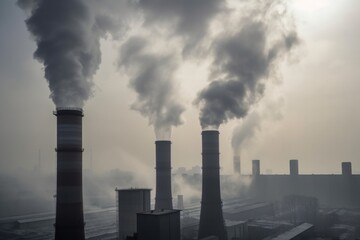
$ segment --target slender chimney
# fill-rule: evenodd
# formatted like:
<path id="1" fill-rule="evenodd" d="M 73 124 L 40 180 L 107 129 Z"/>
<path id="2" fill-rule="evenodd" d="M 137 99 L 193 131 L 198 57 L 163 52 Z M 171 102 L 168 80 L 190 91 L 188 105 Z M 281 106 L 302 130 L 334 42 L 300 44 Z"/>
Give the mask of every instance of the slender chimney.
<path id="1" fill-rule="evenodd" d="M 298 160 L 294 159 L 293 159 L 289 161 L 290 173 L 291 176 L 295 176 L 299 175 L 298 162 Z"/>
<path id="2" fill-rule="evenodd" d="M 57 240 L 68 239 L 77 239 L 81 240 L 85 239 L 84 230 L 83 204 L 82 187 L 82 155 L 83 151 L 82 144 L 82 123 L 83 111 L 79 108 L 57 108 L 54 113 L 57 117 L 57 146 L 56 150 L 57 154 L 57 182 L 56 205 L 55 238 Z"/>
<path id="3" fill-rule="evenodd" d="M 177 198 L 177 209 L 179 210 L 183 210 L 184 208 L 184 206 L 183 195 L 178 195 Z"/>
<path id="4" fill-rule="evenodd" d="M 233 162 L 234 174 L 240 175 L 241 173 L 240 157 L 241 156 L 234 156 L 233 158 Z"/>
<path id="5" fill-rule="evenodd" d="M 352 167 L 351 162 L 342 162 L 342 175 L 347 176 L 353 175 L 352 174 Z"/>
<path id="6" fill-rule="evenodd" d="M 215 236 L 222 240 L 227 239 L 227 234 L 225 230 L 220 189 L 219 160 L 219 132 L 214 130 L 212 131 L 202 131 L 202 166 L 203 171 L 202 176 L 202 196 L 200 218 L 198 239 L 204 238 L 210 236 Z"/>
<path id="7" fill-rule="evenodd" d="M 169 210 L 173 209 L 172 201 L 171 182 L 171 141 L 155 141 L 156 147 L 156 191 L 155 206 L 155 210 L 160 210 L 165 209 Z"/>
<path id="8" fill-rule="evenodd" d="M 260 160 L 252 160 L 252 175 L 255 176 L 261 175 L 260 174 Z"/>

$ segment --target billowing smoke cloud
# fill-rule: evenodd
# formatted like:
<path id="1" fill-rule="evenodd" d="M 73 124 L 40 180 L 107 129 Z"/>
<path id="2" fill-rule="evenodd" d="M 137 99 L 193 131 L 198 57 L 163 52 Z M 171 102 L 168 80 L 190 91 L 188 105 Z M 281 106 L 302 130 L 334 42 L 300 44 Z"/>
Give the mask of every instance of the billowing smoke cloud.
<path id="1" fill-rule="evenodd" d="M 178 98 L 175 93 L 175 87 L 173 79 L 174 72 L 177 66 L 177 59 L 171 54 L 152 53 L 149 49 L 149 43 L 145 38 L 139 37 L 130 37 L 123 45 L 120 52 L 119 67 L 124 69 L 129 73 L 130 79 L 130 87 L 136 91 L 137 95 L 137 100 L 132 104 L 132 108 L 138 111 L 144 116 L 149 117 L 149 123 L 154 126 L 157 139 L 170 139 L 171 131 L 172 126 L 176 126 L 182 123 L 181 115 L 185 108 L 179 102 Z"/>
<path id="2" fill-rule="evenodd" d="M 265 121 L 277 121 L 283 118 L 282 112 L 282 108 L 284 104 L 283 98 L 279 98 L 276 100 L 269 100 L 264 103 L 259 107 L 258 107 L 244 118 L 243 121 L 238 124 L 234 129 L 232 134 L 232 138 L 231 142 L 234 156 L 240 156 L 241 152 L 241 148 L 244 144 L 249 142 L 256 134 L 257 132 L 261 131 L 262 126 Z"/>
<path id="3" fill-rule="evenodd" d="M 93 85 L 92 78 L 98 68 L 101 61 L 100 42 L 100 38 L 112 24 L 103 17 L 96 17 L 92 15 L 87 1 L 79 0 L 18 0 L 18 5 L 31 14 L 26 21 L 27 28 L 32 34 L 37 45 L 37 49 L 34 53 L 34 57 L 39 61 L 44 64 L 45 76 L 48 82 L 51 93 L 51 97 L 56 106 L 70 106 L 83 107 L 84 103 L 92 94 L 92 89 Z"/>
<path id="4" fill-rule="evenodd" d="M 227 30 L 216 39 L 213 45 L 213 51 L 212 82 L 204 89 L 199 94 L 195 103 L 201 106 L 200 115 L 200 120 L 202 128 L 213 128 L 217 129 L 221 124 L 226 122 L 231 119 L 245 117 L 252 105 L 256 102 L 263 96 L 266 85 L 266 80 L 272 77 L 277 68 L 279 61 L 291 51 L 299 42 L 296 31 L 293 27 L 285 25 L 281 18 L 287 16 L 278 12 L 278 7 L 275 3 L 265 4 L 261 1 L 253 2 L 249 1 L 244 4 L 259 5 L 253 12 L 250 12 L 238 22 L 237 30 L 231 29 Z M 286 7 L 283 2 L 281 6 Z M 279 5 L 283 1 L 278 1 Z"/>

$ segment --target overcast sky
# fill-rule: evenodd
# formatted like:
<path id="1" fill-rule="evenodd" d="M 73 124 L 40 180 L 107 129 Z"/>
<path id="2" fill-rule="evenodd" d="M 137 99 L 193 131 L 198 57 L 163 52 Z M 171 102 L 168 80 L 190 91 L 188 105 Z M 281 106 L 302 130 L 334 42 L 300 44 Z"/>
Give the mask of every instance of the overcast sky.
<path id="1" fill-rule="evenodd" d="M 354 173 L 360 173 L 360 104 L 360 2 L 355 0 L 292 0 L 289 7 L 300 41 L 295 50 L 290 56 L 279 61 L 277 79 L 271 79 L 264 96 L 251 108 L 250 112 L 257 112 L 261 120 L 252 137 L 246 140 L 241 147 L 241 155 L 243 172 L 251 173 L 251 159 L 260 159 L 262 172 L 269 170 L 277 174 L 288 173 L 289 159 L 299 159 L 300 173 L 340 173 L 342 161 L 352 161 Z M 20 168 L 24 170 L 33 169 L 38 161 L 38 153 L 40 148 L 43 169 L 47 171 L 55 171 L 56 119 L 52 114 L 55 106 L 49 97 L 50 93 L 47 81 L 44 77 L 44 66 L 32 58 L 36 45 L 24 22 L 28 15 L 11 0 L 2 0 L 0 6 L 0 172 L 10 172 Z M 155 159 L 154 144 L 156 138 L 153 126 L 148 125 L 150 120 L 132 107 L 138 97 L 130 83 L 133 69 L 119 71 L 119 50 L 124 46 L 121 41 L 110 36 L 100 41 L 102 61 L 93 79 L 95 85 L 93 95 L 84 105 L 84 168 L 89 168 L 91 160 L 94 169 L 99 172 L 116 168 L 132 171 L 147 171 L 154 174 Z M 173 168 L 201 165 L 201 128 L 199 120 L 199 106 L 193 104 L 199 92 L 208 84 L 209 64 L 206 58 L 201 61 L 188 57 L 181 61 L 175 75 L 176 82 L 171 90 L 171 98 L 176 95 L 176 104 L 180 104 L 184 110 L 181 116 L 183 124 L 173 128 L 171 137 L 172 143 Z M 221 164 L 223 173 L 232 173 L 232 155 L 231 139 L 234 128 L 245 120 L 232 119 L 220 126 L 220 138 Z M 177 31 L 189 31 L 192 35 L 189 41 L 197 41 L 199 37 L 191 27 L 181 25 Z M 196 51 L 196 46 L 192 45 L 185 50 L 191 52 Z M 148 41 L 158 41 L 154 34 L 154 38 L 147 36 Z M 131 67 L 138 62 L 133 57 Z"/>

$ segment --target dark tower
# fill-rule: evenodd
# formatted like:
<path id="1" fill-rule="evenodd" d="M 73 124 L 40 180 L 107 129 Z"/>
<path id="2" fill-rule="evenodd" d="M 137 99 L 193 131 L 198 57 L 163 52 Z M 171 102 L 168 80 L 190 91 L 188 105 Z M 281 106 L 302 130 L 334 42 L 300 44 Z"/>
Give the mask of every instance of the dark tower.
<path id="1" fill-rule="evenodd" d="M 295 176 L 299 175 L 298 160 L 294 159 L 293 159 L 289 161 L 290 173 L 291 176 Z"/>
<path id="2" fill-rule="evenodd" d="M 198 239 L 210 236 L 215 236 L 222 240 L 227 240 L 227 235 L 225 229 L 222 208 L 222 204 L 220 190 L 219 160 L 219 132 L 214 130 L 210 131 L 203 131 L 202 134 L 202 182 L 202 195 L 200 219 L 199 228 Z"/>
<path id="3" fill-rule="evenodd" d="M 57 146 L 56 150 L 57 154 L 57 182 L 56 205 L 55 238 L 57 240 L 68 239 L 77 239 L 81 240 L 85 239 L 84 232 L 83 204 L 82 187 L 82 155 L 83 151 L 82 144 L 82 121 L 83 113 L 82 109 L 76 108 L 57 108 L 54 113 L 57 117 Z"/>
<path id="4" fill-rule="evenodd" d="M 351 162 L 342 162 L 342 175 L 347 176 L 351 176 L 352 174 L 352 167 Z"/>
<path id="5" fill-rule="evenodd" d="M 241 173 L 241 167 L 240 160 L 240 156 L 234 156 L 233 159 L 233 164 L 234 174 L 240 175 Z"/>
<path id="6" fill-rule="evenodd" d="M 169 210 L 173 209 L 172 201 L 171 184 L 171 141 L 155 141 L 156 147 L 156 189 L 155 206 L 155 210 L 160 210 L 165 209 Z"/>
<path id="7" fill-rule="evenodd" d="M 259 176 L 260 174 L 260 160 L 252 160 L 252 175 L 255 176 Z"/>

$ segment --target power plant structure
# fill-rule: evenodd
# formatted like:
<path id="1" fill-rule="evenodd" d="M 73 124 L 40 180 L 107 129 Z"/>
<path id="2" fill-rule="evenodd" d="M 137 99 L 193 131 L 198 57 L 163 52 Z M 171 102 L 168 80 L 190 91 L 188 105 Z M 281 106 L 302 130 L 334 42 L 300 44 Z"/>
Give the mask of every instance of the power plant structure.
<path id="1" fill-rule="evenodd" d="M 155 141 L 156 147 L 156 189 L 155 206 L 155 210 L 161 210 L 165 209 L 169 210 L 173 209 L 172 199 L 171 182 L 171 141 L 165 140 Z"/>
<path id="2" fill-rule="evenodd" d="M 56 202 L 55 237 L 56 240 L 69 239 L 85 239 L 84 230 L 83 204 L 82 181 L 82 155 L 84 150 L 82 146 L 82 124 L 83 110 L 80 108 L 57 108 L 54 114 L 57 118 L 57 146 L 56 150 L 57 154 L 57 179 Z"/>
<path id="3" fill-rule="evenodd" d="M 137 225 L 138 231 L 136 240 L 181 240 L 180 225 L 180 210 L 162 210 L 158 211 L 156 210 L 154 211 L 142 212 L 137 214 Z"/>
<path id="4" fill-rule="evenodd" d="M 131 188 L 129 189 L 116 189 L 117 197 L 117 228 L 118 238 L 116 239 L 122 240 L 126 240 L 129 236 L 133 236 L 137 231 L 137 213 L 143 212 L 150 211 L 151 202 L 150 201 L 150 197 L 151 189 L 143 189 Z"/>
<path id="5" fill-rule="evenodd" d="M 289 161 L 290 173 L 291 176 L 295 176 L 299 175 L 298 160 L 294 159 L 293 159 Z"/>
<path id="6" fill-rule="evenodd" d="M 255 176 L 259 176 L 260 174 L 260 160 L 252 160 L 252 175 Z"/>
<path id="7" fill-rule="evenodd" d="M 352 167 L 351 162 L 342 162 L 341 167 L 342 165 L 342 175 L 349 176 L 353 175 L 352 174 Z"/>
<path id="8" fill-rule="evenodd" d="M 233 159 L 233 166 L 234 174 L 240 175 L 241 173 L 241 167 L 240 156 L 234 156 Z"/>
<path id="9" fill-rule="evenodd" d="M 200 217 L 198 236 L 198 240 L 210 236 L 216 236 L 220 240 L 227 240 L 227 234 L 225 228 L 222 208 L 222 204 L 220 190 L 220 182 L 219 147 L 219 132 L 215 130 L 210 130 L 206 131 L 202 131 L 202 167 L 203 171 L 202 178 L 202 193 Z"/>

